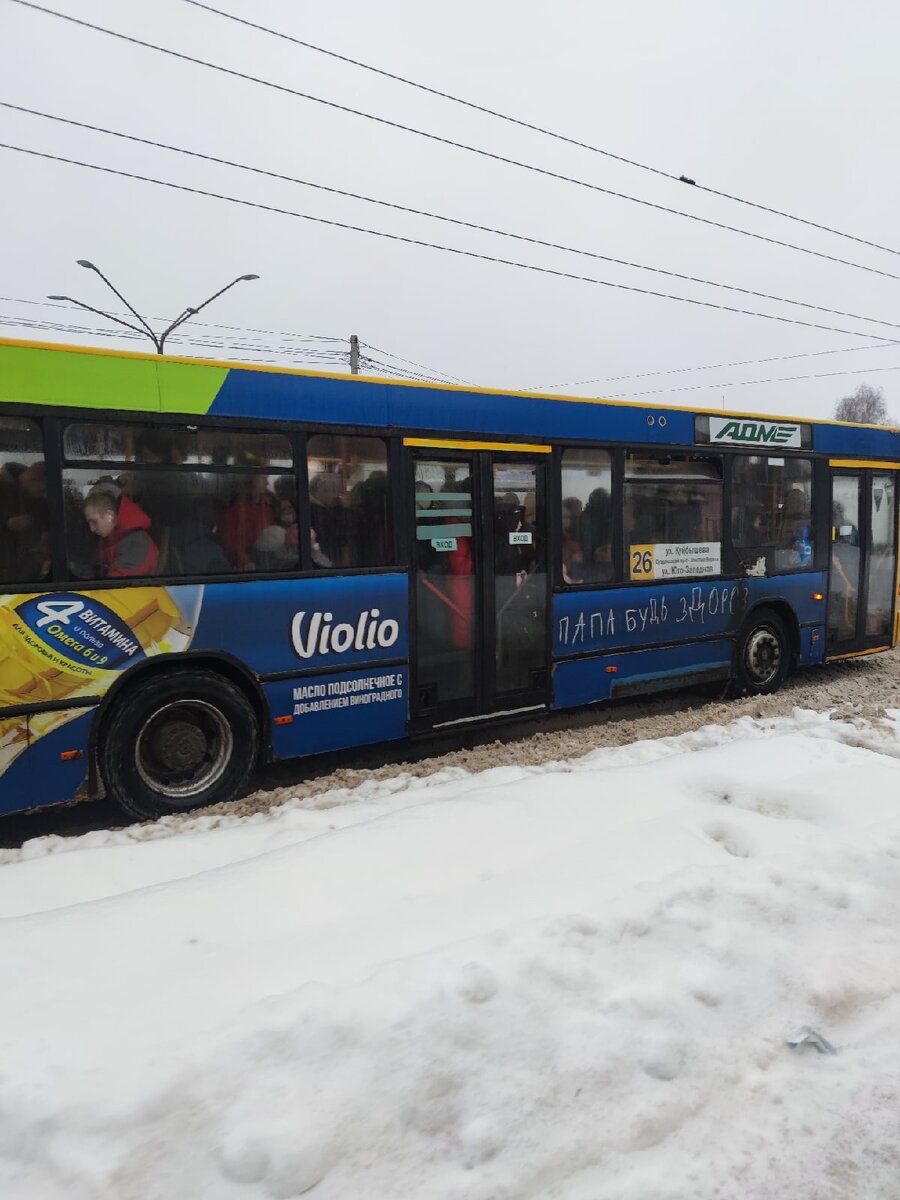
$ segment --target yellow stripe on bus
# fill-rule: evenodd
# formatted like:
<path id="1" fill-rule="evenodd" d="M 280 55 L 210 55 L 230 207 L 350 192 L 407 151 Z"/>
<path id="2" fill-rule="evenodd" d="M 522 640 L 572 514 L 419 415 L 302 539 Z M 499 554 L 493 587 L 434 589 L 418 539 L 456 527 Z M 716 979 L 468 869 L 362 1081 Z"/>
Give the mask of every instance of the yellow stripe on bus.
<path id="1" fill-rule="evenodd" d="M 868 469 L 891 470 L 900 470 L 900 461 L 890 461 L 859 459 L 829 459 L 829 466 L 833 468 L 849 468 Z"/>
<path id="2" fill-rule="evenodd" d="M 826 662 L 831 662 L 883 652 L 891 648 L 889 644 L 873 648 L 849 652 L 837 655 L 826 656 Z"/>

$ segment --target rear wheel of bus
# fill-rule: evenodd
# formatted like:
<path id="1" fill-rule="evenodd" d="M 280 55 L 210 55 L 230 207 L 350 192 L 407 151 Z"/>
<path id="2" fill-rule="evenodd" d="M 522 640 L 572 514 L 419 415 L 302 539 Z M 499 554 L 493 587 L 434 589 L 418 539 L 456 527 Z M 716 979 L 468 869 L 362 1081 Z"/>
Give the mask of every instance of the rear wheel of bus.
<path id="1" fill-rule="evenodd" d="M 204 669 L 188 669 L 149 675 L 117 695 L 100 732 L 99 765 L 108 796 L 131 817 L 143 820 L 229 801 L 237 796 L 247 782 L 256 762 L 259 744 L 259 727 L 255 712 L 243 691 L 225 677 Z"/>
<path id="2" fill-rule="evenodd" d="M 784 620 L 774 609 L 762 607 L 752 613 L 740 634 L 736 650 L 734 670 L 734 691 L 739 695 L 761 695 L 773 693 L 779 689 L 787 676 L 790 666 L 790 642 Z"/>

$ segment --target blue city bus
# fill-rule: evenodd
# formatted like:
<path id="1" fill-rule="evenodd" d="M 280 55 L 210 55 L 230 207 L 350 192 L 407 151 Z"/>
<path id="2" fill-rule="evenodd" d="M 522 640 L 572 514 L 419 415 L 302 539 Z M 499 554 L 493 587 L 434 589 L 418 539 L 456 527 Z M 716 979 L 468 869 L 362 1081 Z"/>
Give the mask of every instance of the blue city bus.
<path id="1" fill-rule="evenodd" d="M 0 351 L 0 814 L 106 795 L 132 818 L 147 819 L 234 798 L 260 764 L 716 680 L 748 695 L 774 691 L 790 670 L 887 649 L 897 642 L 897 431 L 880 427 L 413 383 L 3 340 Z"/>

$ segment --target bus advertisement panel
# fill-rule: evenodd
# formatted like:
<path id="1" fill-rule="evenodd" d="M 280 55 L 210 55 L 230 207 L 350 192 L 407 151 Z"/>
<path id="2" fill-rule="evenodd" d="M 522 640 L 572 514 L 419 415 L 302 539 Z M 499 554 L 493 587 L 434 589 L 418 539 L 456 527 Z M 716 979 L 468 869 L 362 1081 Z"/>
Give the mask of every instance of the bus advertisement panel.
<path id="1" fill-rule="evenodd" d="M 265 685 L 274 717 L 304 716 L 301 747 L 291 719 L 276 726 L 272 746 L 278 757 L 400 737 L 405 731 L 408 702 L 408 595 L 406 575 L 397 574 L 198 585 L 149 586 L 0 596 L 0 706 L 13 709 L 27 705 L 43 706 L 25 721 L 13 714 L 0 722 L 0 776 L 6 777 L 14 763 L 26 776 L 43 762 L 42 740 L 84 713 L 71 702 L 100 701 L 123 674 L 157 655 L 215 653 L 244 664 L 259 682 L 280 674 L 286 679 Z M 84 778 L 86 762 L 70 773 L 76 788 Z"/>

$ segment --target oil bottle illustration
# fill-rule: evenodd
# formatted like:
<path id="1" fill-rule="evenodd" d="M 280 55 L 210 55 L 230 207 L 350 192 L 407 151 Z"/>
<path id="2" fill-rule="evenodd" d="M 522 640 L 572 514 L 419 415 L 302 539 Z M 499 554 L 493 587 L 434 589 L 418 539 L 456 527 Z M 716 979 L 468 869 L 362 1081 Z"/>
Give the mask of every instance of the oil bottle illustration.
<path id="1" fill-rule="evenodd" d="M 193 638 L 202 604 L 203 587 L 189 585 L 181 587 L 147 587 L 0 596 L 0 704 L 14 706 L 51 703 L 86 697 L 101 699 L 120 673 L 145 657 L 188 649 Z M 80 709 L 63 709 L 0 721 L 0 774 L 28 745 L 79 714 Z"/>

